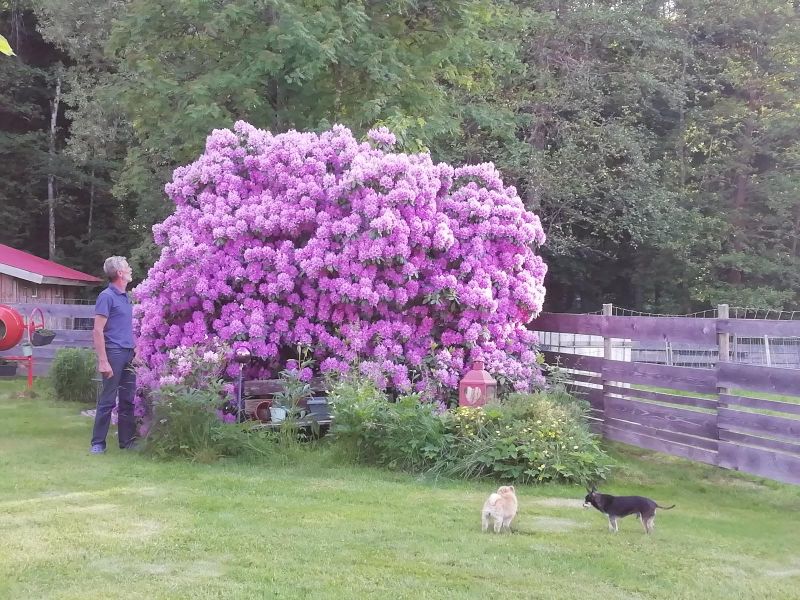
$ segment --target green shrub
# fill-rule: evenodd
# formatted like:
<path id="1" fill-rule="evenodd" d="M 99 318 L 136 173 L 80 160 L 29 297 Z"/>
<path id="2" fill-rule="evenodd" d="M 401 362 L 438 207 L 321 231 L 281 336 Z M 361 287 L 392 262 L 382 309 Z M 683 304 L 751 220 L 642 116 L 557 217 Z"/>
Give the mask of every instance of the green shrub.
<path id="1" fill-rule="evenodd" d="M 390 467 L 413 471 L 422 471 L 440 459 L 443 453 L 447 451 L 449 439 L 444 422 L 437 410 L 437 405 L 421 402 L 418 396 L 413 395 L 400 398 L 391 405 L 391 410 L 386 411 L 380 427 L 376 443 L 378 451 L 378 461 Z"/>
<path id="2" fill-rule="evenodd" d="M 357 462 L 377 462 L 372 458 L 376 455 L 375 439 L 378 435 L 378 422 L 381 412 L 388 404 L 386 396 L 368 379 L 344 378 L 334 384 L 330 391 L 328 399 L 332 406 L 332 412 L 335 418 L 330 435 L 342 452 Z"/>
<path id="3" fill-rule="evenodd" d="M 449 416 L 448 430 L 453 433 L 453 444 L 449 453 L 432 469 L 438 473 L 461 477 L 477 477 L 490 476 L 522 483 L 554 481 L 579 482 L 583 483 L 599 481 L 607 475 L 611 461 L 600 448 L 598 438 L 590 432 L 582 404 L 561 390 L 532 394 L 513 394 L 500 405 L 478 408 L 457 408 Z"/>
<path id="4" fill-rule="evenodd" d="M 349 457 L 359 462 L 416 472 L 425 471 L 440 460 L 449 447 L 451 435 L 446 431 L 446 421 L 437 410 L 437 405 L 421 402 L 416 395 L 402 397 L 392 403 L 368 378 L 354 377 L 337 382 L 330 391 L 329 397 L 334 417 L 331 435 L 337 447 Z"/>
<path id="5" fill-rule="evenodd" d="M 396 402 L 388 402 L 382 394 L 374 390 L 372 394 L 363 394 L 363 390 L 354 397 L 342 396 L 342 389 L 335 389 L 332 397 L 335 419 L 332 433 L 336 442 L 343 446 L 350 456 L 361 462 L 381 465 L 389 468 L 416 471 L 426 470 L 447 447 L 447 438 L 443 419 L 434 411 L 435 405 L 420 402 L 417 396 L 402 397 Z"/>
<path id="6" fill-rule="evenodd" d="M 427 471 L 440 475 L 469 478 L 490 477 L 522 483 L 552 481 L 581 482 L 598 481 L 607 475 L 610 462 L 588 427 L 584 405 L 560 388 L 534 394 L 512 394 L 501 403 L 479 408 L 460 408 L 439 413 L 433 405 L 421 403 L 413 395 L 392 403 L 367 382 L 349 381 L 336 385 L 331 394 L 335 418 L 332 432 L 336 443 L 345 447 L 357 461 L 414 471 Z"/>
<path id="7" fill-rule="evenodd" d="M 211 380 L 204 389 L 197 389 L 184 385 L 163 386 L 159 391 L 159 397 L 153 405 L 153 421 L 143 444 L 143 452 L 160 459 L 189 459 L 193 461 L 207 463 L 222 457 L 240 456 L 250 454 L 267 454 L 274 443 L 270 436 L 255 431 L 250 426 L 222 422 L 218 409 L 222 403 L 222 382 Z"/>
<path id="8" fill-rule="evenodd" d="M 57 400 L 83 402 L 96 402 L 97 384 L 93 379 L 97 375 L 95 354 L 88 349 L 70 348 L 64 348 L 57 351 L 51 367 L 50 376 Z"/>

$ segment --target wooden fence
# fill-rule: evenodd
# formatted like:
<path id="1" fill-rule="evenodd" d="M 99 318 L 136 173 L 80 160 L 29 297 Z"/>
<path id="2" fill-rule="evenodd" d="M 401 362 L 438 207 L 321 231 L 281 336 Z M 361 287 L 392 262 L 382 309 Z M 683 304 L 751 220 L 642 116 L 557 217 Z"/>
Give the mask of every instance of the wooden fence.
<path id="1" fill-rule="evenodd" d="M 33 348 L 34 362 L 34 375 L 39 376 L 47 375 L 56 352 L 61 348 L 70 347 L 92 348 L 92 331 L 86 329 L 91 323 L 94 317 L 94 305 L 67 304 L 27 303 L 10 303 L 9 305 L 15 308 L 27 318 L 34 308 L 40 308 L 44 315 L 45 325 L 57 334 L 51 345 Z M 22 355 L 22 350 L 19 345 L 9 350 L 0 353 L 0 357 L 12 355 Z M 22 365 L 18 367 L 18 374 L 22 375 L 27 367 Z"/>
<path id="2" fill-rule="evenodd" d="M 604 356 L 586 356 L 561 352 L 545 352 L 548 364 L 562 367 L 572 385 L 589 400 L 593 428 L 609 439 L 800 485 L 800 369 L 737 364 L 728 343 L 731 335 L 742 337 L 800 337 L 800 321 L 782 321 L 727 319 L 722 309 L 719 318 L 643 317 L 543 313 L 530 327 L 538 331 L 601 336 L 604 340 Z M 35 307 L 43 309 L 47 326 L 57 332 L 52 345 L 34 349 L 36 375 L 46 375 L 56 351 L 64 347 L 91 347 L 91 331 L 74 328 L 89 324 L 94 315 L 94 306 L 61 304 L 24 304 L 16 306 L 26 316 Z M 707 369 L 632 362 L 611 359 L 613 338 L 660 344 L 667 342 L 717 346 L 719 358 L 715 366 Z M 0 355 L 22 354 L 17 347 Z"/>
<path id="3" fill-rule="evenodd" d="M 800 337 L 800 321 L 779 321 L 727 319 L 723 308 L 719 318 L 650 317 L 543 313 L 530 327 L 536 331 L 583 334 L 601 336 L 606 340 L 604 357 L 545 351 L 547 364 L 560 366 L 573 389 L 589 400 L 592 428 L 608 439 L 790 483 L 800 484 L 800 370 L 731 363 L 730 335 L 753 336 Z M 612 337 L 654 343 L 675 342 L 717 345 L 719 358 L 714 367 L 706 369 L 620 361 L 609 359 Z"/>

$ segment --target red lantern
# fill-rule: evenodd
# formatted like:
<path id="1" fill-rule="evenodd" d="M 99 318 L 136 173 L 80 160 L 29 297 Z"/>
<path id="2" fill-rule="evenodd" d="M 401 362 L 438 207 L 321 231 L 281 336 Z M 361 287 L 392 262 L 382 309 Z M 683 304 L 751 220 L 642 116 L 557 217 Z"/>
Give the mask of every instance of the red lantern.
<path id="1" fill-rule="evenodd" d="M 482 406 L 489 402 L 495 401 L 497 396 L 497 385 L 496 381 L 488 372 L 484 370 L 484 363 L 481 359 L 473 362 L 472 370 L 469 371 L 460 382 L 459 387 L 459 406 Z"/>

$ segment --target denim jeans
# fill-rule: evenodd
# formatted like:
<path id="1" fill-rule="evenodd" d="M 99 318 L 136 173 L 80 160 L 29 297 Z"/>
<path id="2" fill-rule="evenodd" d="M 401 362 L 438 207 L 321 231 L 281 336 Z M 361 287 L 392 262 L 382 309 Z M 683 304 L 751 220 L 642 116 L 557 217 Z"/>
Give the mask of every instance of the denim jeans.
<path id="1" fill-rule="evenodd" d="M 133 443 L 135 436 L 135 423 L 133 402 L 136 386 L 136 377 L 132 365 L 134 354 L 134 349 L 106 348 L 107 356 L 113 372 L 112 377 L 103 379 L 103 386 L 97 406 L 91 444 L 106 446 L 106 440 L 111 420 L 111 414 L 118 397 L 118 435 L 120 448 L 125 448 Z"/>

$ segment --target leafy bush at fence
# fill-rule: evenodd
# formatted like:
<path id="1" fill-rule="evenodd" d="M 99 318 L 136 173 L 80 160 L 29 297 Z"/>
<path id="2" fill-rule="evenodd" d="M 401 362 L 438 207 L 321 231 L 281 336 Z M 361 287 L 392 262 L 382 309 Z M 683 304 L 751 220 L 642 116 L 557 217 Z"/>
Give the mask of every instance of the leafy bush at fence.
<path id="1" fill-rule="evenodd" d="M 72 348 L 58 349 L 51 367 L 50 374 L 56 398 L 63 401 L 96 402 L 97 384 L 93 379 L 97 373 L 94 353 L 86 349 Z"/>
<path id="2" fill-rule="evenodd" d="M 470 478 L 491 477 L 523 483 L 551 481 L 587 482 L 602 479 L 608 472 L 609 460 L 588 428 L 582 404 L 560 388 L 534 394 L 515 394 L 500 404 L 479 408 L 460 408 L 450 411 L 439 411 L 434 404 L 421 403 L 412 395 L 392 404 L 369 383 L 350 380 L 335 387 L 331 396 L 336 417 L 333 431 L 336 441 L 358 461 L 417 472 L 426 471 L 449 476 Z"/>
<path id="3" fill-rule="evenodd" d="M 589 431 L 583 410 L 578 402 L 563 391 L 557 390 L 535 394 L 514 394 L 501 405 L 482 408 L 459 408 L 451 413 L 449 430 L 455 435 L 452 450 L 435 467 L 435 471 L 453 476 L 468 477 L 490 476 L 522 482 L 555 481 L 570 481 L 587 482 L 602 479 L 608 471 L 609 461 L 598 445 L 598 439 Z"/>

